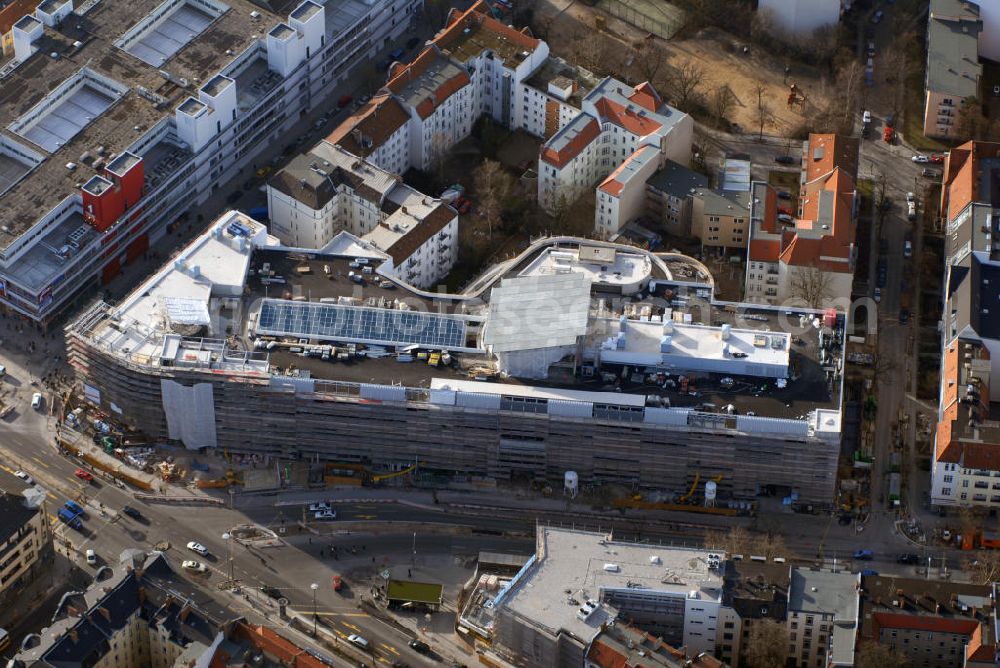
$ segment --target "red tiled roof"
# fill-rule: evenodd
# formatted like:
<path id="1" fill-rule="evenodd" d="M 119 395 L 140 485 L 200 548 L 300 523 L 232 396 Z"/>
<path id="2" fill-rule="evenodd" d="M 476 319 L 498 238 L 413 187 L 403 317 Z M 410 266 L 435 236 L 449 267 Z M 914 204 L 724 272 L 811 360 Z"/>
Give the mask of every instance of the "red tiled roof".
<path id="1" fill-rule="evenodd" d="M 452 20 L 452 14 L 449 14 L 449 25 L 433 40 L 440 48 L 446 49 L 457 40 L 463 37 L 463 32 L 469 25 L 469 21 L 473 22 L 481 28 L 488 30 L 503 37 L 515 45 L 532 51 L 540 45 L 540 40 L 534 38 L 523 31 L 504 24 L 491 16 L 485 2 L 478 0 L 466 12 L 459 14 Z"/>
<path id="2" fill-rule="evenodd" d="M 988 199 L 988 194 L 978 192 L 980 176 L 977 162 L 984 157 L 1000 157 L 1000 143 L 970 141 L 950 151 L 945 161 L 942 195 L 942 215 L 949 221 L 955 218 L 968 204 L 981 198 Z"/>
<path id="3" fill-rule="evenodd" d="M 408 84 L 415 80 L 425 73 L 432 62 L 441 56 L 438 50 L 433 46 L 428 46 L 411 63 L 401 68 L 396 68 L 397 72 L 385 86 L 395 94 L 400 94 Z M 416 105 L 416 110 L 422 119 L 429 117 L 439 105 L 471 81 L 467 72 L 461 70 L 457 74 L 440 84 L 436 90 L 429 96 Z"/>
<path id="4" fill-rule="evenodd" d="M 661 124 L 648 116 L 642 116 L 622 105 L 602 97 L 595 106 L 602 119 L 613 123 L 633 134 L 640 136 L 645 136 L 661 128 Z"/>
<path id="5" fill-rule="evenodd" d="M 937 425 L 937 434 L 935 442 L 935 459 L 940 462 L 955 463 L 962 463 L 964 467 L 984 469 L 1000 469 L 1000 444 L 988 443 L 969 443 L 955 437 L 955 423 L 960 417 L 960 411 L 970 410 L 969 404 L 961 404 L 959 399 L 960 367 L 960 358 L 959 343 L 953 342 L 945 349 L 944 357 L 943 382 L 940 403 L 942 416 Z M 977 348 L 978 359 L 989 359 L 989 351 L 983 345 Z M 981 387 L 982 396 L 989 396 L 989 387 Z M 982 407 L 983 419 L 987 419 L 986 408 Z"/>
<path id="6" fill-rule="evenodd" d="M 256 649 L 276 658 L 285 666 L 292 668 L 329 668 L 329 664 L 313 656 L 309 652 L 268 628 L 261 626 L 252 626 L 238 621 L 232 633 L 235 640 L 245 642 Z M 224 668 L 229 665 L 232 658 L 224 649 L 217 648 L 210 663 L 210 668 Z"/>
<path id="7" fill-rule="evenodd" d="M 812 230 L 817 223 L 819 215 L 819 201 L 823 192 L 832 193 L 833 200 L 829 231 L 815 237 L 807 237 L 791 232 L 783 235 L 783 245 L 780 257 L 782 262 L 794 266 L 815 266 L 825 271 L 847 273 L 852 271 L 850 259 L 855 238 L 853 219 L 854 178 L 841 167 L 835 166 L 831 172 L 806 184 L 802 202 L 801 218 L 796 221 L 795 228 L 799 230 Z"/>
<path id="8" fill-rule="evenodd" d="M 757 239 L 750 240 L 749 257 L 750 261 L 767 262 L 777 262 L 781 251 L 781 244 L 779 240 Z"/>
<path id="9" fill-rule="evenodd" d="M 556 167 L 562 167 L 579 154 L 586 146 L 600 135 L 600 127 L 595 119 L 591 119 L 559 152 L 550 147 L 543 148 L 541 155 L 542 159 Z"/>
<path id="10" fill-rule="evenodd" d="M 856 175 L 857 171 L 860 145 L 857 138 L 833 134 L 810 134 L 805 164 L 806 170 L 806 183 L 810 182 L 839 168 L 849 174 Z"/>
<path id="11" fill-rule="evenodd" d="M 880 628 L 901 629 L 965 635 L 971 635 L 979 626 L 979 621 L 969 618 L 949 618 L 927 615 L 875 612 L 873 616 L 873 637 L 877 638 Z"/>
<path id="12" fill-rule="evenodd" d="M 643 82 L 636 86 L 633 93 L 629 97 L 630 100 L 652 112 L 657 112 L 662 105 L 662 102 L 657 92 L 649 82 Z"/>
<path id="13" fill-rule="evenodd" d="M 392 257 L 395 266 L 397 267 L 430 238 L 439 232 L 445 227 L 457 216 L 457 212 L 446 204 L 441 204 L 433 210 L 408 233 L 396 240 L 390 247 L 384 250 Z"/>
<path id="14" fill-rule="evenodd" d="M 11 31 L 13 24 L 26 15 L 33 14 L 35 7 L 39 4 L 39 0 L 15 0 L 8 5 L 0 10 L 0 35 L 4 35 Z"/>
<path id="15" fill-rule="evenodd" d="M 619 652 L 599 639 L 592 643 L 590 650 L 587 657 L 589 663 L 591 663 L 600 668 L 625 668 L 627 661 L 627 656 Z"/>
<path id="16" fill-rule="evenodd" d="M 383 93 L 376 96 L 335 128 L 327 138 L 328 143 L 341 146 L 358 157 L 365 157 L 380 146 L 409 120 L 409 114 L 397 100 L 388 94 Z M 373 145 L 368 149 L 358 143 L 353 130 L 358 130 L 362 135 L 371 139 Z"/>

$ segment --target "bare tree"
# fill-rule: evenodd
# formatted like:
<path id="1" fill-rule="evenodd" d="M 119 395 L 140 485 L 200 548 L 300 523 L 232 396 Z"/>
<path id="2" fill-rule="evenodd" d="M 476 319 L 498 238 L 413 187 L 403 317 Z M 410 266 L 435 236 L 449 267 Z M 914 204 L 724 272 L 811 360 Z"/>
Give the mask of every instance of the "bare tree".
<path id="1" fill-rule="evenodd" d="M 666 53 L 661 44 L 654 39 L 647 39 L 636 52 L 635 59 L 635 65 L 643 80 L 655 84 L 667 58 Z"/>
<path id="2" fill-rule="evenodd" d="M 756 619 L 750 625 L 746 653 L 746 668 L 785 668 L 788 653 L 788 633 L 785 626 L 779 622 L 769 619 Z"/>
<path id="3" fill-rule="evenodd" d="M 863 71 L 861 63 L 855 58 L 851 58 L 846 64 L 839 69 L 836 81 L 836 88 L 839 93 L 834 103 L 841 111 L 838 124 L 840 131 L 846 134 L 852 134 L 858 102 L 860 98 L 860 90 L 863 84 Z"/>
<path id="4" fill-rule="evenodd" d="M 499 162 L 492 160 L 485 160 L 476 170 L 474 176 L 475 189 L 479 199 L 478 211 L 486 223 L 489 236 L 492 237 L 493 231 L 500 223 L 500 215 L 503 203 L 509 195 L 513 187 L 513 178 L 507 173 Z"/>
<path id="5" fill-rule="evenodd" d="M 450 147 L 447 134 L 439 131 L 434 133 L 430 138 L 430 143 L 428 150 L 431 166 L 434 168 L 437 178 L 443 180 L 444 176 L 446 159 Z"/>
<path id="6" fill-rule="evenodd" d="M 722 126 L 728 121 L 728 117 L 737 102 L 737 98 L 730 87 L 724 83 L 713 90 L 709 99 L 710 110 L 712 114 Z"/>
<path id="7" fill-rule="evenodd" d="M 1000 580 L 1000 551 L 996 550 L 978 550 L 975 559 L 967 559 L 964 564 L 965 571 L 970 573 L 973 583 L 978 584 L 990 584 Z"/>
<path id="8" fill-rule="evenodd" d="M 874 641 L 866 641 L 859 646 L 854 662 L 855 668 L 901 668 L 908 663 L 906 656 L 886 645 L 880 644 Z"/>
<path id="9" fill-rule="evenodd" d="M 759 556 L 764 556 L 769 560 L 775 557 L 782 557 L 787 556 L 788 551 L 783 538 L 780 534 L 771 532 L 757 534 L 754 538 L 751 545 L 752 554 Z"/>
<path id="10" fill-rule="evenodd" d="M 610 53 L 608 38 L 603 34 L 596 32 L 588 32 L 578 28 L 573 34 L 571 47 L 573 56 L 576 62 L 596 74 L 607 71 L 607 65 Z"/>
<path id="11" fill-rule="evenodd" d="M 691 61 L 687 61 L 672 69 L 666 78 L 670 89 L 673 93 L 676 106 L 683 111 L 689 110 L 692 103 L 696 101 L 699 90 L 704 81 L 705 72 L 702 67 Z"/>
<path id="12" fill-rule="evenodd" d="M 832 279 L 830 274 L 814 264 L 805 266 L 797 266 L 792 268 L 789 286 L 789 292 L 791 297 L 801 300 L 810 308 L 821 308 L 832 296 Z"/>
<path id="13" fill-rule="evenodd" d="M 728 555 L 736 554 L 747 555 L 752 552 L 753 539 L 750 534 L 744 527 L 734 526 L 726 530 L 712 530 L 705 533 L 705 544 L 708 549 L 719 549 L 725 551 Z"/>
<path id="14" fill-rule="evenodd" d="M 767 88 L 763 82 L 758 82 L 755 87 L 755 91 L 757 100 L 756 107 L 756 118 L 759 128 L 759 140 L 762 140 L 765 126 L 773 122 L 773 112 L 766 98 Z"/>
<path id="15" fill-rule="evenodd" d="M 973 96 L 964 99 L 958 113 L 954 136 L 963 140 L 968 139 L 980 141 L 1000 141 L 1000 119 L 996 116 L 991 118 L 984 113 L 984 108 L 979 99 Z"/>

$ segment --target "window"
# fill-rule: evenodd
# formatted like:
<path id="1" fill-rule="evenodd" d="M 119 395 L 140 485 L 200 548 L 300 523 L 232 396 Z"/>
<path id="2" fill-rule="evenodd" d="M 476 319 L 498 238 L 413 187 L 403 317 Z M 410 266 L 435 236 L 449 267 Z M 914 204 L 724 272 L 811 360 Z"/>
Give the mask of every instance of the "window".
<path id="1" fill-rule="evenodd" d="M 943 482 L 945 483 L 949 483 L 953 482 L 953 476 L 951 475 L 947 475 L 943 476 Z"/>

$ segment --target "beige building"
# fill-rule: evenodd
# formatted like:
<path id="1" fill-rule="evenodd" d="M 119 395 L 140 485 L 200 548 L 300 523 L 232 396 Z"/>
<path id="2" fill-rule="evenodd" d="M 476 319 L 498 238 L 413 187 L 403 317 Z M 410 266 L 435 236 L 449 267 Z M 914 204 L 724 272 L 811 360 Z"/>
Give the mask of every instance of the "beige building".
<path id="1" fill-rule="evenodd" d="M 979 37 L 983 27 L 979 4 L 965 0 L 931 0 L 928 22 L 926 83 L 923 131 L 926 137 L 954 138 L 955 127 L 964 102 L 967 98 L 979 96 L 979 87 L 983 69 L 979 61 Z"/>
<path id="2" fill-rule="evenodd" d="M 793 567 L 790 576 L 786 622 L 789 638 L 789 657 L 799 668 L 831 668 L 853 666 L 859 606 L 861 575 L 854 573 Z"/>
<path id="3" fill-rule="evenodd" d="M 704 248 L 717 248 L 720 254 L 724 254 L 725 249 L 741 250 L 746 248 L 749 236 L 749 211 L 750 193 L 702 188 L 691 195 L 691 227 L 692 235 L 700 239 Z"/>
<path id="4" fill-rule="evenodd" d="M 662 168 L 646 181 L 646 213 L 656 221 L 662 224 L 669 234 L 676 236 L 691 236 L 692 194 L 698 190 L 708 188 L 708 177 L 671 160 L 666 160 Z"/>
<path id="5" fill-rule="evenodd" d="M 3 473 L 0 492 L 0 606 L 15 602 L 26 587 L 38 577 L 52 558 L 52 538 L 44 506 L 44 493 L 31 486 L 27 486 L 12 475 Z"/>

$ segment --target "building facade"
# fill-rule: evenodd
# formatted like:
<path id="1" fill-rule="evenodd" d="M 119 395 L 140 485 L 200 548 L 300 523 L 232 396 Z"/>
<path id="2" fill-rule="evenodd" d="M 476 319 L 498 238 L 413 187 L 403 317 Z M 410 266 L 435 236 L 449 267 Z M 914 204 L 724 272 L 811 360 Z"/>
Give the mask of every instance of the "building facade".
<path id="1" fill-rule="evenodd" d="M 848 668 L 854 665 L 861 583 L 861 576 L 855 573 L 791 567 L 787 613 L 787 628 L 789 639 L 789 659 L 801 668 Z"/>
<path id="2" fill-rule="evenodd" d="M 3 488 L 0 492 L 0 562 L 0 603 L 8 607 L 15 607 L 25 588 L 50 567 L 54 555 L 51 530 L 44 504 L 44 492 L 24 485 L 12 475 L 3 473 Z"/>
<path id="3" fill-rule="evenodd" d="M 931 0 L 928 17 L 927 54 L 923 132 L 927 137 L 955 138 L 956 124 L 968 97 L 980 97 L 980 84 L 983 68 L 979 61 L 979 51 L 982 40 L 983 21 L 980 15 L 980 6 L 992 3 L 976 3 L 969 0 Z M 989 15 L 994 22 L 997 16 L 995 8 L 989 8 Z M 992 52 L 997 51 L 994 44 L 987 47 Z"/>
<path id="4" fill-rule="evenodd" d="M 0 109 L 0 161 L 10 178 L 0 182 L 0 204 L 6 213 L 0 235 L 0 305 L 43 326 L 92 289 L 116 276 L 122 265 L 134 261 L 178 220 L 190 215 L 223 184 L 242 172 L 255 169 L 254 155 L 278 141 L 304 115 L 317 108 L 347 76 L 349 70 L 404 33 L 421 5 L 419 0 L 383 0 L 322 6 L 306 1 L 286 16 L 277 16 L 251 2 L 208 2 L 189 33 L 177 36 L 167 52 L 156 42 L 157 2 L 150 0 L 119 8 L 100 3 L 84 3 L 75 10 L 97 28 L 98 40 L 76 35 L 75 23 L 48 3 L 12 27 L 15 57 L 0 73 L 0 88 L 25 91 L 8 97 Z M 110 161 L 126 153 L 140 159 L 141 186 L 138 198 L 90 215 L 84 208 L 95 195 L 84 183 L 100 189 Z M 188 12 L 183 2 L 161 7 L 161 12 Z M 62 82 L 51 93 L 38 82 Z M 128 118 L 131 130 L 123 133 L 120 118 Z M 78 113 L 61 105 L 70 103 L 86 110 Z M 55 60 L 48 52 L 73 56 Z M 128 66 L 118 51 L 131 54 Z M 68 125 L 58 118 L 81 119 Z"/>

